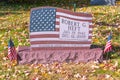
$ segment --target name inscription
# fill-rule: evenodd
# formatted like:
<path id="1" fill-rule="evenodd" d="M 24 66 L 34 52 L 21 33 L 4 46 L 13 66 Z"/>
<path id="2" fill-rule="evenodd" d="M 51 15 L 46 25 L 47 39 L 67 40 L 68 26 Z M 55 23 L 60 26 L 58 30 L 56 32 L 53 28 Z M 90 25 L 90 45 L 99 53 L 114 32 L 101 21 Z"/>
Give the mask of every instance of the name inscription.
<path id="1" fill-rule="evenodd" d="M 60 39 L 65 40 L 75 40 L 79 41 L 88 40 L 89 32 L 89 22 L 80 21 L 76 20 L 72 20 L 67 18 L 60 17 Z"/>

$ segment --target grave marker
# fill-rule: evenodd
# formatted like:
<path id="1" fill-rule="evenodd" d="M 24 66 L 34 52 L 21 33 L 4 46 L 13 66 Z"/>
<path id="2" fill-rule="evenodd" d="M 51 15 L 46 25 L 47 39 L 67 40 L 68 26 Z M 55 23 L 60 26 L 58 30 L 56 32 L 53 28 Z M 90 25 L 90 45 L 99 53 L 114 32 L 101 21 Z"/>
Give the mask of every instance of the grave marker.
<path id="1" fill-rule="evenodd" d="M 102 51 L 100 48 L 96 49 L 90 49 L 91 42 L 92 36 L 92 27 L 93 29 L 92 22 L 92 15 L 87 13 L 80 13 L 74 12 L 67 10 L 59 8 L 51 7 L 42 7 L 38 8 L 34 8 L 31 10 L 30 23 L 29 32 L 30 30 L 30 47 L 24 46 L 20 46 L 18 52 L 19 58 L 20 58 L 18 62 L 20 63 L 18 64 L 35 64 L 44 63 L 63 62 L 87 62 L 93 60 L 103 61 L 102 60 Z"/>
<path id="2" fill-rule="evenodd" d="M 43 7 L 41 8 L 35 8 L 31 10 L 30 27 L 30 38 L 31 48 L 37 50 L 39 50 L 45 48 L 52 48 L 56 49 L 63 48 L 74 48 L 87 47 L 89 48 L 91 44 L 92 32 L 92 15 L 87 13 L 76 13 L 66 10 L 60 8 L 48 7 Z"/>

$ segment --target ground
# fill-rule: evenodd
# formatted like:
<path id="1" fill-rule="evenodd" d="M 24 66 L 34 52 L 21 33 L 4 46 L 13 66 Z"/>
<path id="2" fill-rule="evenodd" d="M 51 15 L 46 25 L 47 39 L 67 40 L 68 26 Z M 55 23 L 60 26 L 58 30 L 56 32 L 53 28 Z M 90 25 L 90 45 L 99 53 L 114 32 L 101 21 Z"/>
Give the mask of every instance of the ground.
<path id="1" fill-rule="evenodd" d="M 30 17 L 30 9 L 34 7 L 38 7 L 40 5 L 34 5 L 22 4 L 24 5 L 18 4 L 7 4 L 3 2 L 1 3 L 0 4 L 0 45 L 1 43 L 0 50 L 0 80 L 33 80 L 38 78 L 40 80 L 100 80 L 98 79 L 105 80 L 120 80 L 120 61 L 119 57 L 120 51 L 119 47 L 120 45 L 120 7 L 119 5 L 115 6 L 88 6 L 84 5 L 84 7 L 77 7 L 76 12 L 84 12 L 91 13 L 93 16 L 93 21 L 94 27 L 93 31 L 92 44 L 96 45 L 103 46 L 105 45 L 107 40 L 106 37 L 111 30 L 112 32 L 112 44 L 114 48 L 114 51 L 112 55 L 110 60 L 105 60 L 104 62 L 100 63 L 96 62 L 82 63 L 58 63 L 48 64 L 28 65 L 30 64 L 24 65 L 16 65 L 16 63 L 15 62 L 11 63 L 6 57 L 7 53 L 8 40 L 10 36 L 13 40 L 16 48 L 21 45 L 25 46 L 23 45 L 29 46 L 29 33 L 28 29 Z M 74 9 L 70 8 L 71 11 L 74 11 L 72 10 Z"/>

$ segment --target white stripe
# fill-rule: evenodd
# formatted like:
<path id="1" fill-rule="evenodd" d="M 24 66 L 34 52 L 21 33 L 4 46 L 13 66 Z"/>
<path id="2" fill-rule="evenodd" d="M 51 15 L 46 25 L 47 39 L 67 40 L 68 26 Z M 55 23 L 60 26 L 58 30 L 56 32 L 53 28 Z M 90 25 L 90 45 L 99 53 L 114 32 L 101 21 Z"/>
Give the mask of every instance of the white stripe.
<path id="1" fill-rule="evenodd" d="M 10 51 L 10 49 L 7 50 Z"/>
<path id="2" fill-rule="evenodd" d="M 31 32 L 30 35 L 36 35 L 49 34 L 59 34 L 59 32 L 55 32 L 57 31 L 53 32 Z M 89 33 L 89 37 L 90 36 L 93 34 Z M 90 29 L 91 31 L 91 28 Z"/>
<path id="3" fill-rule="evenodd" d="M 56 12 L 56 16 L 57 15 L 63 16 L 76 19 L 88 20 L 92 20 L 92 17 L 82 17 L 69 14 L 61 12 Z"/>
<path id="4" fill-rule="evenodd" d="M 32 48 L 39 47 L 90 47 L 91 44 L 38 44 L 34 45 L 31 45 Z"/>
<path id="5" fill-rule="evenodd" d="M 89 28 L 89 31 L 92 31 L 92 28 Z"/>
<path id="6" fill-rule="evenodd" d="M 30 32 L 30 35 L 35 35 L 48 34 L 59 34 L 59 32 L 55 31 L 45 31 L 41 32 Z"/>
<path id="7" fill-rule="evenodd" d="M 93 23 L 89 23 L 89 25 L 93 25 Z"/>
<path id="8" fill-rule="evenodd" d="M 56 18 L 56 22 L 59 22 L 60 20 L 60 18 Z M 90 21 L 89 24 L 89 25 L 93 25 L 92 21 L 91 23 Z M 82 22 L 88 22 L 88 21 L 79 21 Z M 72 20 L 74 19 L 69 19 Z M 68 19 L 68 18 L 67 17 L 67 19 Z M 77 21 L 77 20 L 76 19 L 76 21 Z"/>
<path id="9" fill-rule="evenodd" d="M 54 27 L 59 28 L 60 28 L 60 25 L 57 25 Z"/>
<path id="10" fill-rule="evenodd" d="M 61 20 L 58 18 L 56 18 L 56 22 L 59 22 Z"/>
<path id="11" fill-rule="evenodd" d="M 91 32 L 89 35 L 90 36 L 92 36 Z"/>
<path id="12" fill-rule="evenodd" d="M 31 43 L 33 41 L 91 41 L 91 39 L 85 40 L 61 40 L 58 38 L 30 38 Z"/>

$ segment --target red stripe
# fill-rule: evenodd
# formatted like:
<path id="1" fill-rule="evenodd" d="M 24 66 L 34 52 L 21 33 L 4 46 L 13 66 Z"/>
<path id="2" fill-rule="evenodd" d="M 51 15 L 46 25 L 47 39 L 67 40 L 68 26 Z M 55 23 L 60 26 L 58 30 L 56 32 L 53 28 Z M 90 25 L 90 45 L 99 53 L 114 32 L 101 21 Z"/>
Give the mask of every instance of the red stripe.
<path id="1" fill-rule="evenodd" d="M 60 29 L 59 28 L 55 28 L 55 31 L 60 31 Z M 92 30 L 89 30 L 89 34 L 92 34 Z"/>
<path id="2" fill-rule="evenodd" d="M 93 32 L 89 30 L 89 34 Z"/>
<path id="3" fill-rule="evenodd" d="M 15 53 L 14 48 L 11 48 L 12 59 L 15 60 Z"/>
<path id="4" fill-rule="evenodd" d="M 31 44 L 91 44 L 91 41 L 80 41 L 82 42 L 78 41 L 31 41 Z"/>
<path id="5" fill-rule="evenodd" d="M 92 39 L 92 36 L 88 36 L 88 39 Z"/>
<path id="6" fill-rule="evenodd" d="M 60 31 L 60 29 L 59 28 L 55 28 L 55 31 Z"/>
<path id="7" fill-rule="evenodd" d="M 93 25 L 89 25 L 89 28 L 93 28 Z"/>
<path id="8" fill-rule="evenodd" d="M 59 25 L 60 25 L 60 22 L 55 21 L 57 22 L 54 24 Z"/>
<path id="9" fill-rule="evenodd" d="M 18 59 L 17 58 L 17 56 L 16 51 L 14 46 L 13 48 L 13 52 L 14 60 Z"/>
<path id="10" fill-rule="evenodd" d="M 8 54 L 9 52 L 8 56 L 10 60 L 16 60 L 17 58 L 17 56 L 16 51 L 14 47 L 10 48 L 9 49 Z"/>
<path id="11" fill-rule="evenodd" d="M 112 47 L 108 47 L 107 50 L 106 48 L 104 52 L 108 52 L 112 50 Z"/>
<path id="12" fill-rule="evenodd" d="M 12 54 L 9 54 L 8 57 L 11 61 L 12 59 Z"/>
<path id="13" fill-rule="evenodd" d="M 9 51 L 9 55 L 8 56 L 10 60 L 13 60 L 12 48 L 10 46 Z"/>
<path id="14" fill-rule="evenodd" d="M 30 35 L 30 38 L 59 38 L 59 34 L 39 34 L 41 35 L 37 34 L 39 35 Z"/>
<path id="15" fill-rule="evenodd" d="M 30 38 L 59 38 L 59 34 L 45 34 L 43 35 L 30 35 Z M 92 36 L 88 36 L 88 39 L 92 39 Z"/>
<path id="16" fill-rule="evenodd" d="M 107 42 L 104 50 L 104 53 L 108 52 L 112 50 L 111 42 Z"/>

